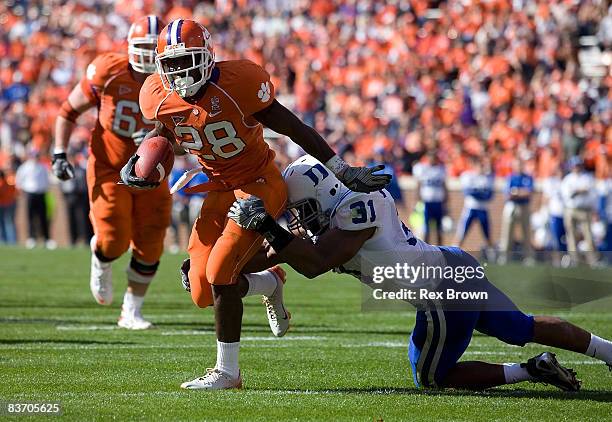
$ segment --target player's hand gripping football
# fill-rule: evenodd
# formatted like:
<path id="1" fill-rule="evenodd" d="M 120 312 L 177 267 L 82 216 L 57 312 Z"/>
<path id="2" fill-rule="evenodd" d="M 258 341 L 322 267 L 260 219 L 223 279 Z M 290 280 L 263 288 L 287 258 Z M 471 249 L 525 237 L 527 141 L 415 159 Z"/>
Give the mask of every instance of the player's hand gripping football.
<path id="1" fill-rule="evenodd" d="M 268 214 L 265 209 L 263 201 L 259 198 L 253 195 L 246 199 L 237 199 L 232 205 L 227 216 L 242 228 L 249 230 L 259 230 L 264 220 Z"/>
<path id="2" fill-rule="evenodd" d="M 364 192 L 366 193 L 376 191 L 385 188 L 390 183 L 392 176 L 387 174 L 373 174 L 385 168 L 383 165 L 378 165 L 372 168 L 364 167 L 355 167 L 347 166 L 342 170 L 336 174 L 337 178 L 347 187 L 351 190 L 357 192 Z"/>
<path id="3" fill-rule="evenodd" d="M 157 187 L 161 184 L 157 182 L 151 182 L 144 179 L 136 176 L 134 168 L 139 156 L 135 154 L 128 161 L 123 167 L 120 172 L 120 175 L 122 183 L 128 186 L 139 189 L 152 189 Z"/>
<path id="4" fill-rule="evenodd" d="M 60 180 L 65 181 L 74 178 L 74 168 L 67 159 L 66 152 L 60 153 L 54 153 L 52 160 L 52 169 L 55 176 Z"/>

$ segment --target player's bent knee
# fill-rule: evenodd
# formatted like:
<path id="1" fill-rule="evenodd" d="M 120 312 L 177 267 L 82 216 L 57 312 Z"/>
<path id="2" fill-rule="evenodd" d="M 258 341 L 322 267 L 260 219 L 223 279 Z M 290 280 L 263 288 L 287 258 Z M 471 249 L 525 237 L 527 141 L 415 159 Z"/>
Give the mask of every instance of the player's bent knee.
<path id="1" fill-rule="evenodd" d="M 126 273 L 129 281 L 130 281 L 142 284 L 150 284 L 154 277 L 159 265 L 159 261 L 152 263 L 145 263 L 136 259 L 133 256 L 126 270 Z"/>
<path id="2" fill-rule="evenodd" d="M 98 258 L 103 262 L 110 262 L 118 258 L 122 255 L 128 250 L 129 246 L 129 239 L 125 241 L 113 240 L 98 240 L 94 252 Z"/>
<path id="3" fill-rule="evenodd" d="M 230 271 L 226 271 L 222 269 L 220 270 L 212 270 L 209 268 L 207 268 L 206 273 L 206 278 L 208 281 L 208 283 L 214 286 L 220 286 L 233 284 L 235 280 Z"/>
<path id="4" fill-rule="evenodd" d="M 193 303 L 200 308 L 205 308 L 213 305 L 214 301 L 213 302 L 213 297 L 211 289 L 211 286 L 207 284 L 197 285 L 191 289 L 191 295 Z"/>
<path id="5" fill-rule="evenodd" d="M 211 295 L 204 292 L 205 291 L 196 292 L 192 289 L 192 300 L 194 304 L 200 308 L 205 308 L 213 305 L 213 299 Z"/>
<path id="6" fill-rule="evenodd" d="M 98 249 L 95 249 L 93 252 L 97 259 L 101 262 L 105 263 L 109 263 L 117 259 L 120 255 L 114 256 L 108 256 Z"/>
<path id="7" fill-rule="evenodd" d="M 191 264 L 188 273 L 189 282 L 191 290 L 191 295 L 193 303 L 200 308 L 204 308 L 213 305 L 213 300 L 211 287 L 206 278 L 206 271 L 204 266 L 200 265 L 193 265 L 198 261 L 195 259 L 191 259 Z"/>

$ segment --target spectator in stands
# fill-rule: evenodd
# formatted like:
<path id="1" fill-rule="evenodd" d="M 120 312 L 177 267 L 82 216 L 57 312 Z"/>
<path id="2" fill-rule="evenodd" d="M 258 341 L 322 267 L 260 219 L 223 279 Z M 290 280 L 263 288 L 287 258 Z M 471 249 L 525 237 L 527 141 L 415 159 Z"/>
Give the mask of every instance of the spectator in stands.
<path id="1" fill-rule="evenodd" d="M 93 236 L 93 229 L 89 217 L 90 207 L 88 195 L 86 172 L 86 160 L 82 157 L 70 154 L 69 160 L 73 164 L 74 172 L 74 177 L 69 180 L 61 182 L 60 186 L 63 193 L 68 218 L 70 238 L 70 244 L 74 247 L 80 239 L 87 246 L 89 246 L 90 240 Z"/>
<path id="2" fill-rule="evenodd" d="M 211 30 L 218 59 L 247 58 L 261 64 L 271 73 L 279 100 L 315 126 L 339 152 L 354 147 L 358 161 L 370 161 L 380 144 L 395 171 L 410 175 L 414 164 L 440 139 L 439 152 L 449 175 L 461 176 L 469 156 L 490 157 L 496 177 L 507 177 L 511 172 L 513 159 L 524 149 L 536 157 L 534 176 L 544 178 L 566 158 L 588 150 L 594 153 L 587 164 L 599 169 L 603 156 L 612 157 L 611 91 L 612 81 L 605 58 L 611 44 L 612 13 L 606 1 L 489 0 L 485 1 L 394 1 L 358 0 L 291 1 L 241 0 L 208 1 L 182 0 L 124 2 L 67 0 L 60 2 L 0 2 L 0 14 L 3 24 L 0 39 L 0 168 L 4 157 L 14 152 L 23 160 L 30 143 L 45 152 L 51 137 L 50 130 L 60 105 L 92 59 L 102 51 L 123 50 L 127 29 L 133 18 L 154 12 L 169 21 L 178 17 L 197 19 Z M 297 155 L 281 142 L 277 151 L 278 162 L 287 163 Z M 600 45 L 588 46 L 589 54 L 581 54 L 581 36 L 595 37 Z M 96 120 L 87 114 L 78 121 L 84 131 Z"/>
<path id="3" fill-rule="evenodd" d="M 47 205 L 45 196 L 49 189 L 49 175 L 47 167 L 41 161 L 40 152 L 36 150 L 31 150 L 29 157 L 18 169 L 16 175 L 16 187 L 25 194 L 28 220 L 28 238 L 26 241 L 26 247 L 30 249 L 36 246 L 37 235 L 40 235 L 44 239 L 45 245 L 48 249 L 55 249 L 56 245 L 55 241 L 50 238 L 49 231 L 49 222 L 47 212 Z"/>
<path id="4" fill-rule="evenodd" d="M 470 160 L 472 169 L 467 171 L 462 174 L 460 179 L 461 185 L 464 195 L 464 204 L 462 214 L 457 229 L 457 242 L 459 247 L 463 247 L 466 235 L 473 222 L 479 222 L 485 242 L 485 256 L 489 255 L 492 248 L 490 233 L 489 206 L 494 194 L 494 175 L 487 160 L 482 160 L 474 157 Z"/>
<path id="5" fill-rule="evenodd" d="M 434 223 L 436 232 L 436 244 L 442 244 L 442 219 L 445 213 L 446 204 L 448 197 L 446 185 L 446 170 L 440 159 L 439 154 L 437 150 L 432 150 L 428 152 L 424 161 L 418 163 L 414 166 L 413 173 L 417 183 L 417 187 L 418 199 L 424 203 L 424 240 L 430 243 L 430 238 L 431 224 Z"/>
<path id="6" fill-rule="evenodd" d="M 564 177 L 561 184 L 561 189 L 564 205 L 564 224 L 567 236 L 567 246 L 573 263 L 577 264 L 580 259 L 578 237 L 580 234 L 584 242 L 584 249 L 589 264 L 593 264 L 597 261 L 597 257 L 591 229 L 591 225 L 597 200 L 597 196 L 595 188 L 595 181 L 591 173 L 585 170 L 583 161 L 580 157 L 576 156 L 570 159 L 569 163 L 572 171 Z"/>
<path id="7" fill-rule="evenodd" d="M 517 221 L 521 229 L 522 243 L 522 251 L 524 255 L 526 264 L 533 263 L 533 255 L 531 243 L 530 216 L 530 203 L 534 187 L 534 178 L 525 171 L 525 162 L 521 159 L 515 159 L 512 173 L 508 178 L 507 185 L 505 190 L 506 200 L 502 214 L 502 222 L 500 244 L 500 263 L 505 263 L 508 259 L 508 254 L 512 252 L 514 244 L 514 228 Z"/>
<path id="8" fill-rule="evenodd" d="M 16 243 L 16 227 L 15 223 L 16 197 L 16 190 L 14 177 L 9 175 L 4 171 L 0 169 L 0 243 L 12 245 Z"/>
<path id="9" fill-rule="evenodd" d="M 553 259 L 556 264 L 560 263 L 560 256 L 559 252 L 567 252 L 566 233 L 563 219 L 564 211 L 564 204 L 561 187 L 563 173 L 561 168 L 557 167 L 551 176 L 543 181 L 542 188 L 542 193 L 548 217 L 548 225 L 550 234 L 552 239 Z"/>

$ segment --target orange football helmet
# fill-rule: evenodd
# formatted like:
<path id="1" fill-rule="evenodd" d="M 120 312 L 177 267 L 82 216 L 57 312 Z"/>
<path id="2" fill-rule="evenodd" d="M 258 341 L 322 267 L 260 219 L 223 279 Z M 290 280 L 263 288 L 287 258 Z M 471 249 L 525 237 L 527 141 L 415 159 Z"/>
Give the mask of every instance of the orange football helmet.
<path id="1" fill-rule="evenodd" d="M 215 65 L 215 56 L 210 34 L 206 28 L 193 20 L 177 19 L 168 24 L 159 35 L 157 43 L 157 55 L 155 59 L 157 71 L 160 75 L 164 88 L 169 91 L 175 91 L 182 97 L 190 97 L 196 94 L 201 86 L 207 82 L 210 78 Z"/>
<path id="2" fill-rule="evenodd" d="M 157 37 L 164 26 L 163 22 L 156 15 L 149 15 L 137 19 L 131 26 L 128 33 L 128 48 L 129 62 L 133 69 L 138 72 L 150 74 L 156 71 L 155 61 Z"/>

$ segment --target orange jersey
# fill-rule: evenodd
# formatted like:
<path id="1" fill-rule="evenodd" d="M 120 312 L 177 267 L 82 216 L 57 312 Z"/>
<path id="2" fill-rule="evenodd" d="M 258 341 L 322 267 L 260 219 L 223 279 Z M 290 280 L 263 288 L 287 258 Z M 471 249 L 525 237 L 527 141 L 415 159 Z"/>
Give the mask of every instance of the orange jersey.
<path id="1" fill-rule="evenodd" d="M 263 127 L 252 115 L 270 105 L 274 99 L 274 89 L 268 73 L 258 65 L 248 60 L 231 60 L 217 63 L 200 99 L 193 104 L 182 98 L 175 92 L 164 90 L 159 74 L 149 76 L 142 87 L 140 95 L 140 107 L 145 118 L 159 120 L 167 128 L 174 133 L 178 143 L 189 152 L 198 156 L 200 162 L 211 181 L 217 181 L 230 188 L 253 181 L 262 174 L 274 158 L 274 153 L 265 142 L 263 138 Z"/>
<path id="2" fill-rule="evenodd" d="M 131 137 L 133 133 L 143 129 L 153 129 L 153 122 L 143 118 L 139 107 L 139 92 L 142 85 L 134 79 L 130 71 L 127 54 L 105 53 L 95 58 L 87 68 L 86 74 L 80 82 L 82 90 L 89 99 L 97 104 L 98 110 L 98 119 L 90 141 L 90 147 L 91 153 L 97 162 L 109 166 L 114 169 L 119 170 L 136 151 L 136 147 Z"/>

